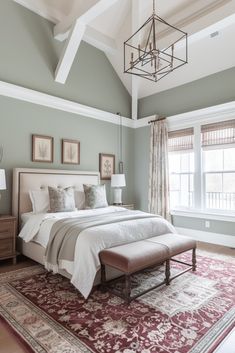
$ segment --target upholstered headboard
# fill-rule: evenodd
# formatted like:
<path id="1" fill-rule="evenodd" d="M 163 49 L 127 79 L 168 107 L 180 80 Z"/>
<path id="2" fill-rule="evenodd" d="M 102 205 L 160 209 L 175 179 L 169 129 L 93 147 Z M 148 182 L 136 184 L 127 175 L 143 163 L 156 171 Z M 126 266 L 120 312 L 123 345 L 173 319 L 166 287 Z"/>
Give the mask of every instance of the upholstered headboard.
<path id="1" fill-rule="evenodd" d="M 40 169 L 36 169 L 18 168 L 13 170 L 13 178 L 12 203 L 13 215 L 20 221 L 21 214 L 32 211 L 31 202 L 29 196 L 29 190 L 39 190 L 45 188 L 49 186 L 56 187 L 66 187 L 70 186 L 74 187 L 78 190 L 83 190 L 83 184 L 91 184 L 96 185 L 100 183 L 100 176 L 99 172 L 88 172 L 78 171 L 60 170 Z"/>

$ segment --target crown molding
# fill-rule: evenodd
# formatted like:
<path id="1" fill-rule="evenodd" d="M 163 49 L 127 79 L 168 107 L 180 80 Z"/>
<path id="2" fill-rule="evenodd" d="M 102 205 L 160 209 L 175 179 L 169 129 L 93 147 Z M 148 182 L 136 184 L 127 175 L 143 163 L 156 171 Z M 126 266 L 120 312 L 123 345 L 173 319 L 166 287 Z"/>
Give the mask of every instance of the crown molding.
<path id="1" fill-rule="evenodd" d="M 230 102 L 205 108 L 176 115 L 167 117 L 168 125 L 170 130 L 184 128 L 202 124 L 207 123 L 212 123 L 218 121 L 223 121 L 235 118 L 235 101 Z M 147 126 L 149 121 L 154 119 L 156 115 L 152 115 L 138 120 L 134 122 L 134 128 L 141 128 Z"/>
<path id="2" fill-rule="evenodd" d="M 169 130 L 184 128 L 208 123 L 212 123 L 218 121 L 224 121 L 235 118 L 235 101 L 230 102 L 205 108 L 185 113 L 168 117 Z"/>
<path id="3" fill-rule="evenodd" d="M 99 120 L 118 125 L 120 124 L 120 119 L 118 115 L 105 111 L 101 110 L 75 102 L 64 99 L 37 91 L 26 88 L 13 84 L 8 83 L 6 82 L 0 81 L 0 95 L 39 105 L 75 114 L 81 117 L 87 117 Z M 133 128 L 133 122 L 130 118 L 122 117 L 122 125 L 124 126 Z"/>
<path id="4" fill-rule="evenodd" d="M 120 119 L 118 115 L 78 103 L 30 89 L 17 85 L 1 81 L 0 82 L 0 95 L 11 98 L 55 109 L 63 111 L 77 115 L 81 117 L 86 117 L 118 125 L 120 124 Z M 226 103 L 185 113 L 167 117 L 168 124 L 170 130 L 179 129 L 207 123 L 212 123 L 218 121 L 223 121 L 235 118 L 235 101 Z M 122 116 L 122 124 L 123 126 L 135 129 L 148 126 L 149 121 L 155 118 L 155 115 L 142 118 L 143 119 L 133 120 Z"/>

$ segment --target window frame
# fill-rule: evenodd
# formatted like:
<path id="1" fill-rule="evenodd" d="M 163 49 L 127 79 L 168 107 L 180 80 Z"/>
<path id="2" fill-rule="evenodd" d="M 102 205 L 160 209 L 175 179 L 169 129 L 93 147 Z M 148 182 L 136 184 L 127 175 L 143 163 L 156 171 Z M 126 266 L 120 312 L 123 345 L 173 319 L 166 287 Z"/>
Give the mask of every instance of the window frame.
<path id="1" fill-rule="evenodd" d="M 181 176 L 183 175 L 187 175 L 189 179 L 189 194 L 190 192 L 190 178 L 191 174 L 194 178 L 194 172 L 189 171 L 187 172 L 177 172 L 169 173 L 169 178 L 171 174 L 172 175 L 175 175 L 180 176 L 180 186 L 181 184 Z M 189 209 L 191 209 L 190 210 L 194 208 L 194 199 L 195 195 L 194 186 L 194 181 L 193 183 L 192 200 L 192 207 L 188 207 L 180 206 L 174 209 L 180 210 Z M 194 155 L 194 149 L 186 149 L 188 150 L 172 151 L 168 152 L 168 154 L 183 154 L 192 152 Z M 180 192 L 180 188 L 179 190 L 172 190 L 173 192 L 176 191 Z M 171 192 L 170 188 L 170 184 L 169 187 L 169 192 Z"/>
<path id="2" fill-rule="evenodd" d="M 209 216 L 221 216 L 223 220 L 226 220 L 226 217 L 228 217 L 230 221 L 235 221 L 235 211 L 231 210 L 206 208 L 206 192 L 205 175 L 203 163 L 203 151 L 201 130 L 201 126 L 206 124 L 208 122 L 202 121 L 204 122 L 199 122 L 185 126 L 185 129 L 189 127 L 194 128 L 194 150 L 194 190 L 193 207 L 179 207 L 171 208 L 170 211 L 172 215 L 187 215 L 190 217 L 193 215 L 198 218 L 202 218 L 202 214 Z M 224 146 L 227 148 L 235 147 L 235 144 L 227 144 L 227 145 L 216 146 L 217 149 L 225 148 Z M 215 149 L 215 146 L 208 146 L 204 149 Z M 224 120 L 215 119 L 214 122 L 219 122 Z M 231 120 L 231 116 L 230 118 L 225 120 Z M 230 173 L 233 171 L 229 171 Z"/>
<path id="3" fill-rule="evenodd" d="M 205 171 L 205 163 L 204 152 L 208 151 L 209 150 L 222 150 L 231 148 L 235 148 L 235 144 L 227 144 L 223 145 L 211 146 L 202 147 L 202 166 L 203 164 L 202 172 L 202 177 L 204 189 L 203 196 L 203 208 L 206 212 L 211 211 L 214 213 L 218 213 L 225 212 L 232 215 L 233 213 L 235 216 L 235 210 L 231 210 L 220 208 L 221 209 L 215 208 L 210 208 L 206 207 L 206 175 L 211 174 L 222 174 L 222 185 L 224 185 L 224 181 L 223 179 L 225 174 L 229 174 L 231 173 L 235 174 L 235 169 L 231 170 L 225 170 Z M 223 156 L 223 168 L 224 166 L 224 154 Z"/>

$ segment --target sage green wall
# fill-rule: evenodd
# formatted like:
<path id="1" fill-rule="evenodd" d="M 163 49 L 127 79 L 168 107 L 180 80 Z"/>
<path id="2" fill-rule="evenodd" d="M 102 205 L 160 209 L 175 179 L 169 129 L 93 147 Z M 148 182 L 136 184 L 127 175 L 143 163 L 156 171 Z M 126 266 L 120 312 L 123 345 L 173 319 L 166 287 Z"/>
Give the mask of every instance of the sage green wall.
<path id="1" fill-rule="evenodd" d="M 0 80 L 18 85 L 63 98 L 113 113 L 120 112 L 125 116 L 130 117 L 131 105 L 131 98 L 107 58 L 103 52 L 83 42 L 79 49 L 66 84 L 62 85 L 54 81 L 54 73 L 64 44 L 53 39 L 53 24 L 12 1 L 6 0 L 0 0 L 0 43 L 1 49 L 0 72 Z M 19 167 L 73 169 L 95 171 L 99 169 L 98 158 L 99 152 L 115 154 L 118 158 L 118 126 L 113 124 L 52 109 L 0 96 L 0 144 L 4 149 L 4 158 L 0 164 L 0 168 L 7 169 L 7 191 L 1 191 L 2 199 L 0 203 L 0 212 L 7 213 L 11 211 L 11 196 L 12 168 Z M 31 137 L 33 133 L 53 136 L 55 156 L 53 164 L 31 163 Z M 124 164 L 127 182 L 123 198 L 125 202 L 133 202 L 133 177 L 134 163 L 133 159 L 134 131 L 128 128 L 123 128 L 123 138 Z M 79 166 L 61 165 L 61 138 L 76 139 L 81 141 L 81 162 Z M 108 199 L 112 201 L 110 182 L 107 182 Z"/>
<path id="2" fill-rule="evenodd" d="M 54 74 L 64 43 L 57 42 L 53 37 L 53 24 L 39 16 L 19 5 L 12 0 L 0 0 L 0 45 L 1 49 L 0 70 L 0 80 L 19 85 L 63 98 L 93 107 L 114 113 L 121 112 L 125 117 L 130 117 L 131 105 L 131 98 L 106 56 L 103 52 L 83 42 L 82 42 L 74 61 L 70 74 L 65 85 L 54 82 Z"/>
<path id="3" fill-rule="evenodd" d="M 217 73 L 181 86 L 152 95 L 139 100 L 139 118 L 150 116 L 156 114 L 167 116 L 169 116 L 212 106 L 235 100 L 235 66 L 233 68 Z"/>
<path id="4" fill-rule="evenodd" d="M 119 126 L 113 124 L 52 109 L 13 99 L 0 96 L 0 105 L 1 109 L 0 120 L 0 144 L 4 149 L 4 157 L 0 164 L 0 168 L 6 169 L 7 173 L 7 190 L 1 192 L 2 198 L 0 202 L 0 213 L 7 213 L 11 211 L 11 197 L 12 169 L 16 167 L 44 168 L 61 169 L 73 169 L 91 171 L 97 171 L 99 168 L 99 152 L 115 154 L 118 157 L 118 140 Z M 123 134 L 124 167 L 125 171 L 127 187 L 123 191 L 123 196 L 124 202 L 133 202 L 134 196 L 133 195 L 134 163 L 133 158 L 134 134 L 134 130 L 129 128 L 123 127 Z M 39 163 L 31 162 L 31 137 L 32 133 L 54 136 L 54 163 Z M 81 161 L 79 166 L 65 165 L 61 164 L 61 138 L 75 139 L 80 140 L 81 146 Z M 106 182 L 108 199 L 112 200 L 112 195 L 110 188 L 110 182 Z"/>
<path id="5" fill-rule="evenodd" d="M 134 168 L 135 166 L 134 173 L 135 177 L 134 181 L 135 191 L 135 206 L 139 209 L 144 211 L 148 211 L 148 190 L 149 168 L 149 159 L 150 137 L 150 126 L 146 126 L 146 127 L 135 129 L 134 136 Z"/>

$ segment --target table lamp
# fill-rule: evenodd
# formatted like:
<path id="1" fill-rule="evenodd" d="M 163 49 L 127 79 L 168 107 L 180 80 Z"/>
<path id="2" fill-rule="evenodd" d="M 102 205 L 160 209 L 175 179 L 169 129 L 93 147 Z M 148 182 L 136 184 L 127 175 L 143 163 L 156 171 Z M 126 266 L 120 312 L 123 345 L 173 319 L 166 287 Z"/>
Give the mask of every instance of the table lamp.
<path id="1" fill-rule="evenodd" d="M 116 205 L 122 205 L 122 188 L 126 186 L 125 175 L 123 174 L 113 174 L 111 177 L 111 187 L 115 188 L 114 189 L 114 200 L 113 204 Z"/>
<path id="2" fill-rule="evenodd" d="M 6 182 L 5 175 L 5 171 L 4 169 L 0 169 L 0 190 L 6 190 Z M 1 192 L 0 194 L 0 201 L 1 199 Z"/>

